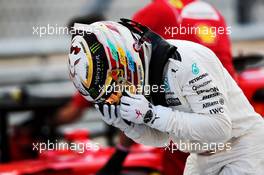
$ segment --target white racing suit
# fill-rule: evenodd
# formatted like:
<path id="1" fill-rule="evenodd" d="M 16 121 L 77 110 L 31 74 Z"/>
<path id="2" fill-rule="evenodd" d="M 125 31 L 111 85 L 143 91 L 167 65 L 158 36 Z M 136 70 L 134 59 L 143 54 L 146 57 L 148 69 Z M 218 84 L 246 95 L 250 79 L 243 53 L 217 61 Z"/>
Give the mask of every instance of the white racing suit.
<path id="1" fill-rule="evenodd" d="M 256 113 L 236 83 L 231 77 L 212 51 L 200 45 L 188 41 L 172 40 L 168 40 L 169 43 L 177 47 L 182 59 L 181 61 L 170 59 L 164 69 L 164 82 L 166 93 L 166 101 L 169 107 L 155 106 L 157 118 L 151 127 L 144 125 L 135 125 L 134 129 L 124 134 L 139 143 L 152 146 L 163 147 L 171 141 L 178 144 L 178 148 L 183 151 L 191 153 L 187 161 L 184 175 L 212 175 L 216 174 L 227 175 L 237 175 L 250 174 L 259 175 L 264 173 L 264 122 L 260 115 Z M 200 147 L 191 146 L 196 144 L 200 144 Z M 166 117 L 166 122 L 161 120 Z M 185 144 L 185 146 L 179 146 L 181 144 Z M 219 145 L 222 145 L 221 150 Z"/>

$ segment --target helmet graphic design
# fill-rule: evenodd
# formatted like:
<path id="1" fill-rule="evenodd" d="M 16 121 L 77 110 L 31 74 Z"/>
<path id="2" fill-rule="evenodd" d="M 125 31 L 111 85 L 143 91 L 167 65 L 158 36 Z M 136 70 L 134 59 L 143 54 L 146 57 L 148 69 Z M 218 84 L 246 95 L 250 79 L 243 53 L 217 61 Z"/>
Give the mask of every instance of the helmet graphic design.
<path id="1" fill-rule="evenodd" d="M 69 56 L 69 75 L 75 87 L 88 101 L 97 103 L 100 102 L 119 103 L 118 102 L 122 94 L 122 90 L 116 90 L 116 87 L 124 86 L 143 87 L 144 83 L 144 71 L 141 54 L 142 50 L 136 50 L 134 46 L 136 38 L 128 28 L 118 23 L 107 21 L 102 22 L 97 22 L 90 25 L 79 24 L 75 24 L 75 33 L 72 38 Z M 136 93 L 135 88 L 129 88 L 132 92 Z"/>

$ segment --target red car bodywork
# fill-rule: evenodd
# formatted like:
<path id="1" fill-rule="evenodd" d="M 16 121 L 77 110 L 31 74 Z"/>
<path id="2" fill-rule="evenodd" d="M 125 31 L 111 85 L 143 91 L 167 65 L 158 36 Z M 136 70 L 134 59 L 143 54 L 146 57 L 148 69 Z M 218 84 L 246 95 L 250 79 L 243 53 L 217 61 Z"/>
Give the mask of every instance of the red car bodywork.
<path id="1" fill-rule="evenodd" d="M 45 174 L 57 174 L 84 175 L 82 174 L 90 175 L 94 174 L 104 166 L 107 161 L 113 153 L 115 149 L 113 148 L 101 148 L 98 150 L 89 150 L 82 154 L 72 151 L 47 151 L 40 154 L 39 159 L 35 160 L 27 160 L 0 165 L 0 174 L 5 173 L 12 175 L 36 174 L 40 175 Z M 139 172 L 143 175 L 142 171 L 139 171 L 141 169 L 150 169 L 154 172 L 162 172 L 162 162 L 161 158 L 162 150 L 135 144 L 132 148 L 131 152 L 126 159 L 123 165 L 124 170 L 122 174 L 126 174 L 126 171 L 131 173 L 132 171 L 136 174 Z"/>
<path id="2" fill-rule="evenodd" d="M 264 118 L 264 101 L 263 96 L 258 95 L 258 92 L 262 91 L 263 93 L 264 89 L 264 68 L 256 68 L 254 69 L 250 69 L 243 72 L 238 75 L 237 81 L 240 87 L 252 105 L 254 107 L 255 111 L 262 115 Z"/>

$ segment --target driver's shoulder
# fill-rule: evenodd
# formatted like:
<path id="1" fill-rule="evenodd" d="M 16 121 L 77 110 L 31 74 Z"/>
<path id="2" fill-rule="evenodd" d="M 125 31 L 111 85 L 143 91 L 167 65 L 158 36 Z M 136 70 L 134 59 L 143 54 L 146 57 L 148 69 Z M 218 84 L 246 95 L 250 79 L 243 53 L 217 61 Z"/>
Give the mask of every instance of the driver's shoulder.
<path id="1" fill-rule="evenodd" d="M 182 61 L 176 62 L 173 63 L 176 64 L 183 66 L 183 67 L 191 65 L 194 63 L 203 62 L 203 63 L 208 62 L 206 63 L 210 64 L 210 62 L 214 62 L 218 60 L 217 56 L 215 55 L 213 51 L 206 47 L 200 44 L 193 42 L 185 40 L 178 40 L 172 39 L 174 40 L 167 40 L 170 44 L 178 48 L 177 49 Z"/>

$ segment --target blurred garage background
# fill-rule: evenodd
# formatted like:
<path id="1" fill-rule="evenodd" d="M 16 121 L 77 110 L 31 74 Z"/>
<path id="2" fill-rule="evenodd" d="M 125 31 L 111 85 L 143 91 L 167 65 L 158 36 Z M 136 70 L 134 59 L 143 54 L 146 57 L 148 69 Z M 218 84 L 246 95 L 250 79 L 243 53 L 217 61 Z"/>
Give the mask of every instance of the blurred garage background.
<path id="1" fill-rule="evenodd" d="M 73 1 L 57 0 L 0 0 L 0 116 L 1 132 L 10 135 L 16 130 L 15 126 L 27 121 L 32 115 L 36 115 L 40 117 L 46 117 L 46 115 L 53 115 L 48 110 L 55 110 L 66 102 L 71 97 L 74 92 L 74 88 L 72 84 L 68 79 L 67 68 L 67 55 L 70 39 L 70 35 L 45 35 L 41 37 L 34 33 L 33 27 L 48 26 L 46 25 L 63 27 L 67 25 L 72 18 L 100 12 L 108 19 L 117 21 L 119 18 L 124 17 L 130 18 L 136 11 L 150 2 L 150 0 L 77 0 Z M 260 0 L 224 0 L 220 1 L 214 0 L 205 0 L 216 6 L 222 13 L 225 17 L 229 26 L 231 26 L 233 46 L 233 55 L 252 53 L 260 53 L 264 54 L 264 1 Z M 98 117 L 97 113 L 92 109 L 82 115 L 81 119 L 69 125 L 64 125 L 59 128 L 60 133 L 77 128 L 89 129 L 93 133 L 99 133 L 104 130 L 105 126 Z M 8 141 L 5 135 L 1 135 L 1 142 L 2 149 L 7 149 L 2 143 Z M 44 126 L 43 131 L 50 132 Z"/>

